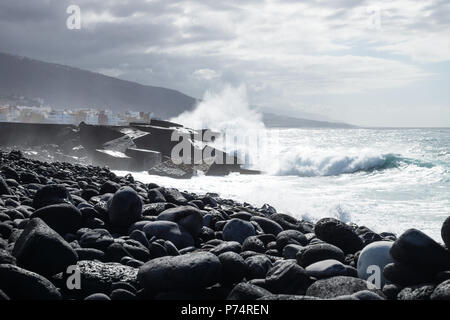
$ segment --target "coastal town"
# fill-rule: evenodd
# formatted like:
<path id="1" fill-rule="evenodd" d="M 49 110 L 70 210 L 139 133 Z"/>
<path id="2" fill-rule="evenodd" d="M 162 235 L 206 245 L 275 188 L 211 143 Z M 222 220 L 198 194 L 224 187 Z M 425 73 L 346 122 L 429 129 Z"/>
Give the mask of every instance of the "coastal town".
<path id="1" fill-rule="evenodd" d="M 41 99 L 28 99 L 24 97 L 15 97 L 15 99 L 0 97 L 0 122 L 42 123 L 67 124 L 77 125 L 82 122 L 94 125 L 111 125 L 115 126 L 126 125 L 132 122 L 149 122 L 153 116 L 153 112 L 126 111 L 115 112 L 106 108 L 87 107 L 82 109 L 56 108 L 51 106 L 45 105 Z"/>

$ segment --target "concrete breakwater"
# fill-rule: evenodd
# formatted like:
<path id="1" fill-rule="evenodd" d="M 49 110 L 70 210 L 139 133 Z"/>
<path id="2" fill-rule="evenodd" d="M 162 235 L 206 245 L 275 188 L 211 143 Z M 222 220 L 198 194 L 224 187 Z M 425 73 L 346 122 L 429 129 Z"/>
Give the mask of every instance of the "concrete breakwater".
<path id="1" fill-rule="evenodd" d="M 152 174 L 168 176 L 176 178 L 189 178 L 201 171 L 208 175 L 225 175 L 235 171 L 245 174 L 254 174 L 259 172 L 242 169 L 237 158 L 211 146 L 211 140 L 205 141 L 203 134 L 205 130 L 195 130 L 186 128 L 178 124 L 160 120 L 153 120 L 149 123 L 131 123 L 127 126 L 90 125 L 83 122 L 78 126 L 62 124 L 23 123 L 0 122 L 0 146 L 34 150 L 37 157 L 52 154 L 59 155 L 58 161 L 62 161 L 107 166 L 111 169 L 134 171 L 148 171 Z M 183 159 L 182 163 L 173 162 L 172 151 L 179 144 L 181 138 L 188 142 L 188 150 L 182 150 L 176 155 Z M 202 157 L 200 162 L 194 160 L 194 154 L 209 155 L 208 160 Z M 218 136 L 217 132 L 212 136 Z"/>

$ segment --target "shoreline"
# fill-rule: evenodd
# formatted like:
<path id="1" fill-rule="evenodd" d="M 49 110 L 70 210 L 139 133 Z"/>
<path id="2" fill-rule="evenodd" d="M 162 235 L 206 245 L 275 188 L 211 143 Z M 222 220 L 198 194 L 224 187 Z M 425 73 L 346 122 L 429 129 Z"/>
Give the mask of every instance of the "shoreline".
<path id="1" fill-rule="evenodd" d="M 347 224 L 332 218 L 324 218 L 314 224 L 279 213 L 268 204 L 260 208 L 219 197 L 215 194 L 198 195 L 135 180 L 131 175 L 119 177 L 106 168 L 55 162 L 48 163 L 24 158 L 19 151 L 0 153 L 1 164 L 0 181 L 0 296 L 15 300 L 34 299 L 120 300 L 131 299 L 172 300 L 176 299 L 251 300 L 313 300 L 320 299 L 371 300 L 450 299 L 450 254 L 448 250 L 418 230 L 412 229 L 398 236 L 390 233 L 376 233 L 366 227 Z M 73 265 L 81 277 L 79 288 L 68 288 L 66 280 L 72 275 L 66 271 Z M 444 243 L 450 244 L 450 218 L 446 219 L 442 229 Z M 374 286 L 369 281 L 368 267 L 378 266 L 380 272 Z M 51 247 L 53 254 L 44 254 Z"/>

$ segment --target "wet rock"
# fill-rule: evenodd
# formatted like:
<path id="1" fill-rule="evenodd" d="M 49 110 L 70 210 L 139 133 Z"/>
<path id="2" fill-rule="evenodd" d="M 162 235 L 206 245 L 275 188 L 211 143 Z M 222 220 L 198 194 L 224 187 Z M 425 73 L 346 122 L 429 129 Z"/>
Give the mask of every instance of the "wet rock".
<path id="1" fill-rule="evenodd" d="M 264 217 L 254 216 L 250 219 L 250 221 L 254 221 L 258 223 L 258 224 L 266 234 L 272 234 L 276 236 L 277 235 L 284 230 L 283 229 L 277 222 L 276 222 L 270 219 Z"/>
<path id="2" fill-rule="evenodd" d="M 150 222 L 146 224 L 143 230 L 149 240 L 153 237 L 170 241 L 178 248 L 176 249 L 181 249 L 195 245 L 194 240 L 190 234 L 180 227 L 177 223 L 169 221 L 157 221 L 153 222 Z"/>
<path id="3" fill-rule="evenodd" d="M 142 201 L 138 194 L 137 194 L 135 190 L 129 187 L 122 187 L 117 191 L 108 203 L 108 207 L 109 219 L 110 223 L 114 226 L 121 227 L 128 227 L 135 222 L 141 219 L 142 215 Z"/>
<path id="4" fill-rule="evenodd" d="M 273 294 L 269 291 L 265 289 L 258 286 L 247 283 L 239 283 L 234 287 L 230 293 L 227 298 L 227 300 L 256 300 L 265 296 L 267 296 Z"/>
<path id="5" fill-rule="evenodd" d="M 340 262 L 344 262 L 345 258 L 343 251 L 339 248 L 333 245 L 325 243 L 320 244 L 315 244 L 307 246 L 297 254 L 297 260 L 300 266 L 305 267 L 316 262 L 332 259 L 336 260 Z"/>
<path id="6" fill-rule="evenodd" d="M 228 284 L 232 284 L 240 282 L 244 278 L 246 273 L 247 267 L 243 258 L 238 254 L 234 252 L 229 251 L 224 253 L 223 253 L 218 256 L 220 261 L 222 265 L 222 282 Z"/>
<path id="7" fill-rule="evenodd" d="M 256 279 L 264 279 L 272 266 L 272 262 L 271 261 L 266 255 L 258 254 L 253 256 L 252 256 L 245 259 L 245 263 L 247 267 L 246 276 L 247 280 Z"/>
<path id="8" fill-rule="evenodd" d="M 115 241 L 109 231 L 105 229 L 94 229 L 92 230 L 87 230 L 80 235 L 79 243 L 81 247 L 86 248 L 92 248 L 104 251 Z"/>
<path id="9" fill-rule="evenodd" d="M 434 274 L 440 271 L 449 270 L 450 268 L 450 253 L 438 243 L 419 230 L 413 229 L 409 229 L 402 234 L 394 243 L 390 249 L 390 253 L 395 262 L 401 263 L 405 265 L 410 266 L 416 270 L 426 274 Z"/>
<path id="10" fill-rule="evenodd" d="M 43 207 L 35 211 L 31 216 L 31 218 L 39 218 L 43 220 L 47 225 L 57 232 L 62 236 L 68 233 L 76 233 L 77 230 L 81 228 L 82 224 L 82 216 L 80 211 L 76 207 L 71 204 L 57 204 Z"/>
<path id="11" fill-rule="evenodd" d="M 65 186 L 59 185 L 47 185 L 42 188 L 36 192 L 33 201 L 33 206 L 36 210 L 46 206 L 57 204 L 65 203 L 69 204 L 73 204 L 72 198 Z"/>
<path id="12" fill-rule="evenodd" d="M 223 239 L 226 241 L 236 241 L 242 244 L 245 240 L 247 238 L 256 234 L 255 228 L 250 222 L 244 221 L 240 219 L 230 219 L 225 225 L 223 229 Z"/>
<path id="13" fill-rule="evenodd" d="M 331 259 L 327 259 L 329 260 L 324 260 L 316 262 L 307 266 L 305 270 L 308 276 L 318 279 L 328 278 L 338 276 L 344 276 L 348 275 L 347 269 L 344 264 L 339 261 Z"/>
<path id="14" fill-rule="evenodd" d="M 450 215 L 444 222 L 441 229 L 441 236 L 447 248 L 450 249 Z"/>
<path id="15" fill-rule="evenodd" d="M 44 275 L 53 275 L 60 272 L 65 272 L 68 266 L 76 264 L 78 257 L 76 253 L 73 249 L 64 239 L 48 226 L 39 218 L 35 218 L 30 221 L 16 242 L 12 254 L 16 257 L 18 265 L 34 272 Z"/>
<path id="16" fill-rule="evenodd" d="M 1 290 L 10 298 L 14 300 L 61 300 L 61 294 L 51 282 L 42 276 L 38 274 L 13 265 L 5 264 L 0 264 L 0 282 Z"/>
<path id="17" fill-rule="evenodd" d="M 168 209 L 159 214 L 157 220 L 168 221 L 175 222 L 181 226 L 186 230 L 193 236 L 197 236 L 200 232 L 203 226 L 203 217 L 201 211 L 191 206 L 180 206 L 174 208 Z"/>
<path id="18" fill-rule="evenodd" d="M 316 223 L 314 230 L 315 233 L 318 238 L 328 243 L 336 246 L 340 248 L 345 253 L 354 253 L 362 249 L 363 243 L 361 239 L 351 227 L 340 221 L 336 219 L 332 218 L 323 218 Z"/>
<path id="19" fill-rule="evenodd" d="M 172 257 L 163 257 L 150 260 L 139 269 L 138 278 L 139 283 L 145 288 L 154 292 L 165 292 L 184 289 L 204 288 L 213 285 L 221 280 L 222 276 L 222 267 L 219 258 L 213 254 L 201 252 Z"/>
<path id="20" fill-rule="evenodd" d="M 283 260 L 278 263 L 270 269 L 266 276 L 266 282 L 267 288 L 270 292 L 278 294 L 295 294 L 304 293 L 309 284 L 309 277 L 304 269 L 297 264 L 295 260 Z"/>

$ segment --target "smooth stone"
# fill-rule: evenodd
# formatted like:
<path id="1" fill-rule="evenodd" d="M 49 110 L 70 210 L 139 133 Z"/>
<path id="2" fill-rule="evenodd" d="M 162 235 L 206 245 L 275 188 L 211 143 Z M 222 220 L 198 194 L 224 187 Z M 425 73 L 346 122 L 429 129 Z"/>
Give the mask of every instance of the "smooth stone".
<path id="1" fill-rule="evenodd" d="M 100 188 L 100 192 L 98 192 L 102 195 L 107 193 L 111 193 L 114 194 L 118 190 L 120 189 L 120 185 L 119 184 L 112 181 L 106 181 L 105 184 L 104 182 Z"/>
<path id="2" fill-rule="evenodd" d="M 91 248 L 76 248 L 75 251 L 77 253 L 79 260 L 95 260 L 104 261 L 105 259 L 105 253 L 102 251 L 97 249 Z"/>
<path id="3" fill-rule="evenodd" d="M 108 203 L 108 208 L 109 220 L 111 225 L 119 227 L 128 227 L 135 222 L 142 218 L 142 201 L 136 191 L 130 187 L 122 187 L 113 196 Z"/>
<path id="4" fill-rule="evenodd" d="M 1 289 L 11 300 L 61 300 L 61 295 L 57 288 L 47 279 L 38 274 L 13 265 L 5 264 L 0 264 L 0 283 Z"/>
<path id="5" fill-rule="evenodd" d="M 276 240 L 277 248 L 279 252 L 282 252 L 285 246 L 291 244 L 297 245 L 306 246 L 308 242 L 304 234 L 297 230 L 287 230 L 281 232 L 277 235 Z"/>
<path id="6" fill-rule="evenodd" d="M 94 229 L 86 231 L 82 234 L 79 240 L 80 246 L 84 248 L 92 248 L 104 251 L 114 242 L 112 235 L 105 229 Z"/>
<path id="7" fill-rule="evenodd" d="M 448 250 L 449 248 L 450 250 L 450 215 L 444 222 L 441 229 L 441 236 Z"/>
<path id="8" fill-rule="evenodd" d="M 391 248 L 390 253 L 395 262 L 398 262 L 412 267 L 419 271 L 428 274 L 434 274 L 440 271 L 449 270 L 450 268 L 450 254 L 444 247 L 422 232 L 416 229 L 409 229 L 402 234 L 394 243 Z"/>
<path id="9" fill-rule="evenodd" d="M 355 253 L 363 248 L 363 244 L 362 240 L 351 227 L 344 223 L 336 219 L 332 218 L 323 218 L 318 221 L 314 227 L 314 231 L 317 237 L 322 240 L 330 244 L 334 245 L 338 247 L 346 254 L 351 253 Z"/>
<path id="10" fill-rule="evenodd" d="M 31 216 L 31 218 L 39 218 L 43 220 L 47 225 L 57 232 L 62 236 L 68 233 L 76 233 L 77 230 L 81 228 L 82 224 L 82 218 L 80 210 L 71 204 L 64 203 L 66 204 L 57 204 L 43 207 L 35 211 Z"/>
<path id="11" fill-rule="evenodd" d="M 247 280 L 256 279 L 264 279 L 272 266 L 272 263 L 270 259 L 265 255 L 261 254 L 257 254 L 257 255 L 252 256 L 245 259 L 245 263 L 247 267 L 246 276 Z"/>
<path id="12" fill-rule="evenodd" d="M 265 289 L 255 285 L 247 283 L 239 283 L 234 287 L 230 293 L 227 298 L 227 300 L 256 300 L 265 296 L 268 296 L 272 294 L 271 292 Z"/>
<path id="13" fill-rule="evenodd" d="M 378 241 L 370 244 L 365 247 L 364 248 L 359 255 L 357 264 L 358 276 L 360 278 L 366 280 L 373 274 L 374 270 L 371 270 L 372 266 L 378 267 L 380 271 L 379 288 L 382 288 L 386 282 L 383 273 L 384 267 L 388 264 L 393 262 L 390 252 L 393 242 L 385 241 Z"/>
<path id="14" fill-rule="evenodd" d="M 226 241 L 222 243 L 213 248 L 210 252 L 216 255 L 219 255 L 226 252 L 234 252 L 238 254 L 242 251 L 242 247 L 241 244 L 235 241 Z"/>
<path id="15" fill-rule="evenodd" d="M 232 284 L 240 282 L 245 276 L 247 268 L 245 261 L 240 255 L 234 252 L 230 251 L 223 253 L 218 256 L 220 261 L 222 265 L 222 282 L 228 284 Z"/>
<path id="16" fill-rule="evenodd" d="M 223 239 L 226 241 L 236 241 L 242 244 L 247 238 L 256 234 L 255 227 L 249 222 L 239 219 L 232 219 L 227 221 L 223 229 Z"/>
<path id="17" fill-rule="evenodd" d="M 178 205 L 185 205 L 188 201 L 183 195 L 181 192 L 174 188 L 161 188 L 159 189 L 167 201 L 167 202 L 172 203 Z"/>
<path id="18" fill-rule="evenodd" d="M 156 293 L 180 290 L 185 289 L 205 288 L 219 282 L 222 277 L 222 267 L 219 258 L 213 254 L 205 252 L 195 252 L 187 254 L 173 257 L 169 256 L 153 259 L 144 264 L 139 270 L 138 275 L 138 280 L 142 287 Z"/>
<path id="19" fill-rule="evenodd" d="M 271 292 L 277 294 L 295 294 L 304 293 L 309 284 L 309 278 L 306 272 L 302 267 L 297 264 L 295 260 L 283 260 L 278 263 L 272 267 L 266 275 L 266 288 Z"/>
<path id="20" fill-rule="evenodd" d="M 133 293 L 127 290 L 123 289 L 116 289 L 112 291 L 110 295 L 111 300 L 136 300 L 136 295 Z"/>
<path id="21" fill-rule="evenodd" d="M 419 270 L 413 269 L 409 266 L 397 263 L 391 263 L 386 265 L 383 271 L 384 278 L 388 281 L 395 284 L 402 286 L 409 286 L 421 284 L 431 282 L 435 276 L 424 273 Z"/>
<path id="22" fill-rule="evenodd" d="M 156 221 L 147 223 L 143 230 L 149 240 L 153 237 L 170 241 L 178 248 L 176 249 L 181 249 L 195 245 L 194 240 L 190 234 L 182 229 L 177 223 L 169 221 Z"/>
<path id="23" fill-rule="evenodd" d="M 339 248 L 333 245 L 326 243 L 322 243 L 318 244 L 309 245 L 303 248 L 297 255 L 297 260 L 300 266 L 306 267 L 316 262 L 332 259 L 342 262 L 346 260 L 343 251 Z"/>
<path id="24" fill-rule="evenodd" d="M 147 196 L 149 200 L 150 203 L 161 203 L 166 202 L 166 200 L 163 194 L 157 189 L 150 189 L 148 192 Z"/>
<path id="25" fill-rule="evenodd" d="M 383 293 L 389 301 L 390 300 L 396 300 L 397 298 L 398 293 L 400 292 L 402 288 L 394 284 L 385 284 L 382 289 Z"/>
<path id="26" fill-rule="evenodd" d="M 256 222 L 261 227 L 265 234 L 272 234 L 276 236 L 281 232 L 283 231 L 283 228 L 276 222 L 268 218 L 256 216 L 254 216 L 249 220 Z"/>
<path id="27" fill-rule="evenodd" d="M 86 297 L 84 300 L 89 301 L 109 301 L 111 300 L 109 296 L 103 293 L 95 293 Z"/>
<path id="28" fill-rule="evenodd" d="M 382 291 L 378 290 L 370 283 L 364 280 L 356 278 L 345 276 L 337 276 L 331 278 L 319 280 L 313 283 L 307 290 L 306 295 L 318 297 L 324 299 L 334 298 L 340 296 L 347 295 L 351 295 L 357 292 L 365 290 L 372 291 L 383 297 Z"/>
<path id="29" fill-rule="evenodd" d="M 359 291 L 351 295 L 353 297 L 359 300 L 385 300 L 384 298 L 374 292 L 367 290 L 361 290 L 363 291 Z"/>
<path id="30" fill-rule="evenodd" d="M 130 234 L 130 238 L 141 243 L 141 244 L 147 248 L 148 248 L 150 244 L 144 232 L 140 230 L 133 230 Z"/>
<path id="31" fill-rule="evenodd" d="M 21 234 L 19 238 L 15 243 L 12 253 L 17 260 L 18 265 L 31 271 L 44 275 L 53 275 L 60 272 L 65 272 L 68 266 L 76 264 L 78 257 L 73 248 L 57 233 L 49 227 L 39 218 L 31 219 Z"/>
<path id="32" fill-rule="evenodd" d="M 64 186 L 60 185 L 46 185 L 37 191 L 34 197 L 33 202 L 33 208 L 38 209 L 51 205 L 58 204 L 62 203 L 73 204 L 72 198 L 68 190 Z"/>
<path id="33" fill-rule="evenodd" d="M 332 259 L 327 260 L 319 261 L 309 265 L 305 268 L 307 275 L 314 278 L 319 279 L 328 278 L 336 276 L 344 276 L 348 275 L 347 269 L 344 264 L 339 261 Z"/>
<path id="34" fill-rule="evenodd" d="M 171 221 L 177 223 L 190 233 L 194 237 L 199 234 L 203 226 L 203 218 L 202 214 L 200 210 L 191 206 L 179 206 L 181 207 L 171 208 L 166 210 L 162 212 L 158 215 L 157 220 L 167 221 Z"/>
<path id="35" fill-rule="evenodd" d="M 303 246 L 294 244 L 288 244 L 283 248 L 282 255 L 284 259 L 296 259 L 297 254 L 304 248 Z"/>

